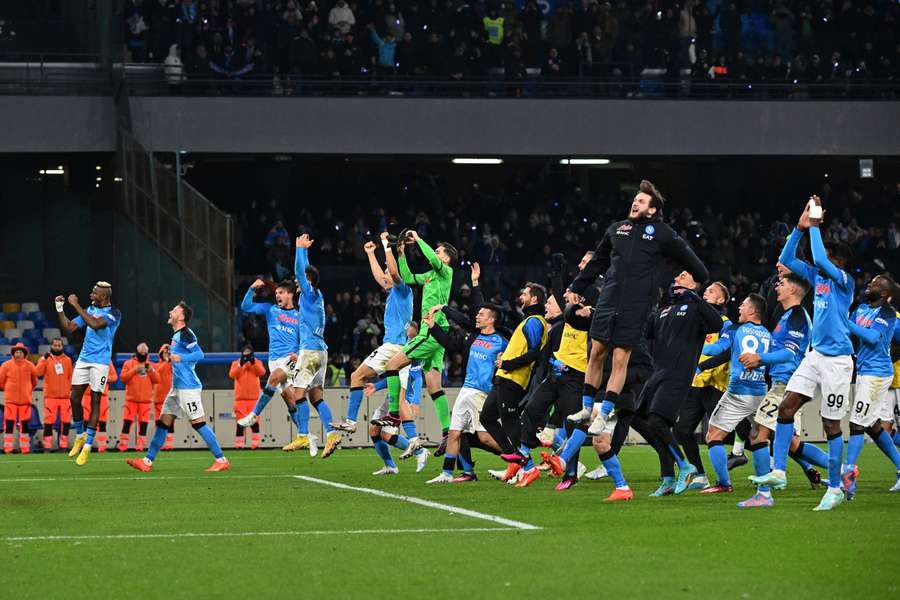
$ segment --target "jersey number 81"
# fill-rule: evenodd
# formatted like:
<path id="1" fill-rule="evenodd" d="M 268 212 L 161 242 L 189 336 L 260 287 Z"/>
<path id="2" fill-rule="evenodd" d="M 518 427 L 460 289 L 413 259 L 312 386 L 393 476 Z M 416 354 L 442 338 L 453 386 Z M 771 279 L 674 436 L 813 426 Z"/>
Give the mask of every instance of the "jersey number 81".
<path id="1" fill-rule="evenodd" d="M 762 353 L 768 352 L 770 340 L 766 338 L 761 339 L 752 335 L 747 335 L 742 338 L 741 343 L 741 349 L 742 353 L 757 353 L 761 344 L 762 346 Z"/>

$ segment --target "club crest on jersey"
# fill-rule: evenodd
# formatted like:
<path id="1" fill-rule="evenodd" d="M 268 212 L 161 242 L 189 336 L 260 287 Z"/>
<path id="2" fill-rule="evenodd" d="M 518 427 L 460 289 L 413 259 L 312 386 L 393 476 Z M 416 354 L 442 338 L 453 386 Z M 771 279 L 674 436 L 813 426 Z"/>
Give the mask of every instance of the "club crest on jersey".
<path id="1" fill-rule="evenodd" d="M 644 233 L 642 237 L 647 240 L 652 240 L 654 236 L 655 232 L 655 227 L 651 224 L 646 226 L 645 225 Z"/>
<path id="2" fill-rule="evenodd" d="M 624 223 L 619 225 L 616 231 L 616 235 L 625 235 L 625 236 L 629 235 L 633 227 L 631 223 Z"/>
<path id="3" fill-rule="evenodd" d="M 688 304 L 684 304 L 679 307 L 677 314 L 676 312 L 676 316 L 685 316 L 688 309 Z"/>

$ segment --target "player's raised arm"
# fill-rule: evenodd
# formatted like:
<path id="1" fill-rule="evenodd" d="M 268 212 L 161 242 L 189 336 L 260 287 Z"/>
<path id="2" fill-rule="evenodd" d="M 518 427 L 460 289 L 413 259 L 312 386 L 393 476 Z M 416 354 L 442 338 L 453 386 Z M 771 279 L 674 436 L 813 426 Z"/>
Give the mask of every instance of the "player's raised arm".
<path id="1" fill-rule="evenodd" d="M 262 288 L 265 284 L 262 279 L 257 279 L 249 288 L 244 297 L 241 303 L 240 310 L 245 313 L 261 314 L 264 315 L 273 305 L 270 303 L 258 303 L 253 301 L 253 297 L 258 290 Z"/>
<path id="2" fill-rule="evenodd" d="M 584 290 L 589 286 L 593 284 L 599 276 L 604 274 L 608 271 L 610 264 L 610 256 L 612 249 L 612 244 L 610 238 L 610 232 L 608 228 L 603 237 L 597 246 L 591 259 L 579 273 L 569 287 L 574 292 L 584 297 Z"/>
<path id="3" fill-rule="evenodd" d="M 399 284 L 404 282 L 404 281 L 400 274 L 398 264 L 391 247 L 390 246 L 387 232 L 382 232 L 380 237 L 386 260 L 387 270 L 394 284 Z"/>
<path id="4" fill-rule="evenodd" d="M 435 271 L 441 271 L 445 266 L 432 248 L 424 240 L 420 238 L 418 234 L 415 230 L 411 230 L 410 234 L 412 238 L 417 244 L 423 255 Z"/>
<path id="5" fill-rule="evenodd" d="M 709 271 L 692 249 L 689 244 L 669 227 L 664 227 L 669 235 L 661 240 L 664 254 L 673 260 L 691 274 L 694 280 L 701 283 L 709 279 Z"/>
<path id="6" fill-rule="evenodd" d="M 364 244 L 364 250 L 366 254 L 372 275 L 378 285 L 385 291 L 389 290 L 392 286 L 392 280 L 390 276 L 385 274 L 385 272 L 378 263 L 375 255 L 375 251 L 377 247 L 373 242 L 369 241 Z"/>
<path id="7" fill-rule="evenodd" d="M 403 247 L 404 242 L 402 239 L 397 247 L 400 254 L 398 261 L 398 271 L 401 278 L 407 285 L 422 285 L 423 283 L 418 280 L 418 274 L 413 274 L 409 268 Z"/>
<path id="8" fill-rule="evenodd" d="M 839 287 L 846 289 L 848 285 L 852 285 L 852 282 L 842 270 L 832 263 L 829 259 L 821 236 L 821 232 L 819 226 L 821 219 L 810 216 L 810 225 L 809 230 L 811 251 L 814 265 L 820 270 Z M 814 201 L 818 201 L 817 197 L 813 196 Z"/>
<path id="9" fill-rule="evenodd" d="M 302 291 L 305 294 L 314 294 L 314 289 L 307 279 L 306 273 L 306 269 L 309 265 L 308 254 L 308 249 L 313 243 L 308 234 L 304 234 L 296 238 L 295 265 L 295 274 Z"/>

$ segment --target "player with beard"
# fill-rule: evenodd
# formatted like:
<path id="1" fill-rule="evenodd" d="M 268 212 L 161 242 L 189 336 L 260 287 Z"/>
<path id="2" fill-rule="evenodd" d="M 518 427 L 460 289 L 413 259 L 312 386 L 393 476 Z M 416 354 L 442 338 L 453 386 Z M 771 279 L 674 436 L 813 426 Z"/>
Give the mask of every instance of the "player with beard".
<path id="1" fill-rule="evenodd" d="M 596 305 L 590 332 L 592 342 L 582 396 L 583 409 L 567 417 L 574 423 L 586 423 L 591 420 L 592 410 L 603 375 L 603 366 L 607 353 L 612 353 L 612 369 L 602 402 L 591 426 L 592 431 L 601 431 L 623 388 L 632 349 L 640 343 L 645 326 L 656 300 L 657 287 L 656 272 L 662 259 L 669 258 L 686 270 L 696 282 L 704 282 L 709 276 L 707 269 L 684 240 L 662 221 L 663 196 L 650 181 L 643 180 L 632 202 L 628 218 L 610 225 L 597 247 L 594 256 L 572 283 L 571 290 L 580 295 L 605 272 L 603 287 Z"/>

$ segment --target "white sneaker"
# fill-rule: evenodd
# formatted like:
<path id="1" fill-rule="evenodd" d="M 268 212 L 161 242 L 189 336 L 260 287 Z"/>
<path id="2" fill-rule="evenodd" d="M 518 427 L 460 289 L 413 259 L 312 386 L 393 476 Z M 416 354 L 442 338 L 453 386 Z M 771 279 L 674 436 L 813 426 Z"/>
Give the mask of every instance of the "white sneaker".
<path id="1" fill-rule="evenodd" d="M 372 475 L 376 476 L 391 475 L 395 475 L 399 473 L 399 469 L 396 467 L 390 467 L 386 466 L 381 469 L 372 473 Z"/>
<path id="2" fill-rule="evenodd" d="M 891 492 L 900 492 L 900 471 L 898 471 L 897 474 L 897 480 L 894 486 L 888 490 Z"/>
<path id="3" fill-rule="evenodd" d="M 317 442 L 318 440 L 316 436 L 310 433 L 308 437 L 309 441 L 309 453 L 311 457 L 317 457 L 319 450 Z"/>
<path id="4" fill-rule="evenodd" d="M 254 425 L 258 422 L 259 418 L 260 417 L 251 411 L 249 414 L 242 418 L 237 421 L 237 424 L 243 427 L 250 427 Z"/>
<path id="5" fill-rule="evenodd" d="M 512 477 L 506 482 L 507 484 L 512 486 L 516 485 L 519 481 L 521 476 L 524 471 L 524 467 L 523 469 L 521 469 Z"/>
<path id="6" fill-rule="evenodd" d="M 587 423 L 590 419 L 591 415 L 591 411 L 586 408 L 582 408 L 581 410 L 573 414 L 568 415 L 567 418 L 568 421 L 574 423 Z"/>
<path id="7" fill-rule="evenodd" d="M 408 459 L 415 455 L 419 448 L 421 448 L 421 443 L 418 437 L 409 439 L 409 444 L 407 448 L 399 457 L 399 459 L 404 460 Z"/>
<path id="8" fill-rule="evenodd" d="M 576 476 L 580 479 L 583 477 L 587 470 L 586 466 L 583 463 L 579 462 L 577 466 Z"/>
<path id="9" fill-rule="evenodd" d="M 430 453 L 426 450 L 422 448 L 416 456 L 416 461 L 417 465 L 416 469 L 416 473 L 423 471 L 426 465 Z"/>
<path id="10" fill-rule="evenodd" d="M 598 435 L 602 433 L 606 426 L 607 419 L 602 413 L 598 411 L 597 416 L 593 420 L 590 426 L 587 431 L 588 434 L 592 436 Z"/>
<path id="11" fill-rule="evenodd" d="M 440 483 L 450 483 L 453 481 L 454 477 L 445 473 L 442 471 L 439 475 L 431 479 L 426 482 L 427 484 Z"/>
<path id="12" fill-rule="evenodd" d="M 606 468 L 602 464 L 595 469 L 585 474 L 585 477 L 590 480 L 599 480 L 608 476 Z"/>
<path id="13" fill-rule="evenodd" d="M 502 480 L 502 479 L 505 474 L 506 470 L 504 469 L 502 470 L 488 470 L 489 475 L 494 479 L 498 480 Z"/>

